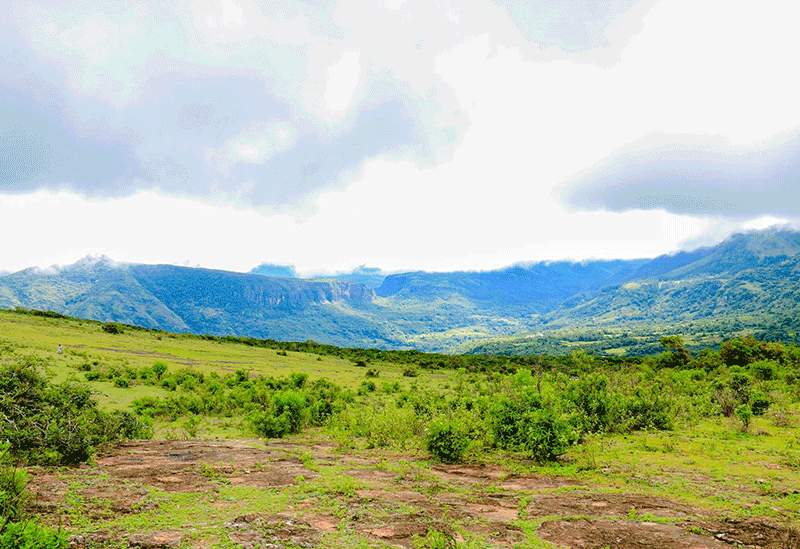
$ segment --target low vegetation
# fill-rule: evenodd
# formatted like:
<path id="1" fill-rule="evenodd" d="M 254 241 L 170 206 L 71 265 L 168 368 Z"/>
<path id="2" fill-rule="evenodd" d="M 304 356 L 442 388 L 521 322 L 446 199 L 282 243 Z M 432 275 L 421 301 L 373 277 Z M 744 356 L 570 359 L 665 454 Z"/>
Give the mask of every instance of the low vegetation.
<path id="1" fill-rule="evenodd" d="M 760 483 L 769 502 L 738 511 L 773 516 L 769 504 L 796 525 L 800 503 L 786 487 L 798 474 L 797 448 L 800 444 L 796 423 L 800 396 L 800 348 L 746 337 L 729 339 L 717 347 L 693 352 L 678 335 L 660 337 L 661 354 L 645 357 L 596 357 L 577 350 L 568 355 L 540 355 L 523 357 L 431 355 L 417 352 L 343 349 L 318 344 L 171 334 L 63 318 L 3 312 L 0 319 L 8 329 L 0 332 L 0 440 L 5 441 L 0 483 L 1 536 L 43 540 L 41 547 L 63 547 L 66 539 L 64 532 L 41 525 L 25 516 L 25 465 L 72 465 L 89 460 L 120 439 L 258 437 L 265 441 L 309 432 L 334 442 L 340 452 L 374 450 L 412 455 L 442 463 L 505 463 L 507 467 L 609 483 L 619 482 L 634 469 L 656 475 L 655 455 L 681 455 L 684 462 L 712 459 L 717 449 L 690 450 L 696 433 L 709 431 L 709 440 L 728 440 L 738 452 L 762 451 L 770 430 L 782 437 L 767 450 L 787 472 Z M 670 483 L 671 496 L 696 503 L 695 488 Z M 621 446 L 630 447 L 629 455 L 648 454 L 646 462 L 621 466 Z M 707 504 L 736 512 L 731 502 L 715 501 Z M 441 534 L 433 532 L 419 542 L 428 546 Z M 64 343 L 65 354 L 56 354 L 55 347 Z"/>

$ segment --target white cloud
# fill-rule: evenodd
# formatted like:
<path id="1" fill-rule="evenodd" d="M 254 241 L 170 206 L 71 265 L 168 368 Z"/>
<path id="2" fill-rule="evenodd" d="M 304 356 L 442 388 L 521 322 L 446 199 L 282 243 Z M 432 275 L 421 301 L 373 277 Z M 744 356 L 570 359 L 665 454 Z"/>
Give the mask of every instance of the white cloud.
<path id="1" fill-rule="evenodd" d="M 298 139 L 298 131 L 289 121 L 271 120 L 266 122 L 254 123 L 244 130 L 235 138 L 229 141 L 226 146 L 229 161 L 233 163 L 238 161 L 252 163 L 262 163 L 268 161 L 276 155 L 293 147 Z"/>
<path id="2" fill-rule="evenodd" d="M 351 104 L 359 84 L 359 78 L 361 71 L 358 52 L 346 51 L 338 61 L 327 69 L 327 78 L 324 95 L 324 103 L 327 111 L 335 116 L 348 108 Z"/>
<path id="3" fill-rule="evenodd" d="M 326 13 L 306 3 L 261 3 L 250 0 L 188 0 L 177 5 L 167 18 L 157 7 L 81 14 L 52 13 L 18 4 L 19 25 L 31 48 L 54 67 L 64 65 L 69 88 L 82 100 L 71 112 L 91 117 L 96 98 L 131 116 L 146 129 L 126 127 L 140 151 L 191 151 L 203 164 L 185 178 L 210 176 L 218 197 L 239 204 L 263 183 L 252 170 L 231 181 L 236 167 L 252 168 L 296 147 L 308 133 L 325 142 L 345 133 L 360 113 L 387 99 L 382 87 L 408 94 L 409 116 L 419 116 L 419 138 L 443 147 L 451 131 L 448 155 L 431 154 L 426 164 L 409 155 L 382 156 L 380 150 L 346 172 L 332 171 L 331 180 L 313 189 L 307 210 L 272 214 L 189 198 L 182 199 L 142 192 L 121 200 L 92 201 L 67 193 L 0 196 L 0 235 L 35 217 L 49 220 L 40 233 L 9 245 L 0 268 L 73 260 L 89 253 L 103 253 L 120 260 L 176 262 L 246 270 L 263 261 L 296 264 L 301 270 L 344 269 L 367 263 L 389 269 L 495 267 L 522 260 L 656 255 L 729 224 L 714 218 L 649 211 L 576 213 L 563 209 L 553 192 L 570 176 L 651 132 L 723 136 L 735 145 L 748 146 L 800 125 L 800 77 L 794 69 L 800 38 L 793 27 L 800 14 L 795 3 L 668 0 L 640 3 L 605 30 L 611 46 L 573 53 L 527 41 L 506 11 L 488 0 L 455 3 L 416 0 L 373 2 L 339 0 Z M 198 85 L 215 76 L 234 77 L 257 83 L 247 90 L 262 90 L 285 112 L 236 117 L 235 109 L 223 110 L 224 119 L 239 124 L 215 142 L 194 142 L 145 123 L 162 111 L 138 110 L 141 90 L 161 76 L 174 74 Z M 244 235 L 261 235 L 254 246 L 230 246 Z M 192 105 L 191 97 L 179 97 L 177 106 Z M 736 221 L 758 227 L 770 220 Z M 284 212 L 285 204 L 269 203 L 273 211 Z M 242 99 L 233 90 L 230 105 Z M 278 182 L 289 190 L 295 181 Z"/>

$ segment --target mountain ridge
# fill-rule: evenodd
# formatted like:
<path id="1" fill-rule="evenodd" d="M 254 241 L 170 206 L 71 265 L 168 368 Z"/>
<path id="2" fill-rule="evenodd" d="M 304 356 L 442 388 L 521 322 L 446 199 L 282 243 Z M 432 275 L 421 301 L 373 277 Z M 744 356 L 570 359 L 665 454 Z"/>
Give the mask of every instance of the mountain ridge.
<path id="1" fill-rule="evenodd" d="M 714 246 L 659 256 L 652 259 L 536 262 L 487 271 L 458 271 L 447 273 L 410 272 L 385 275 L 377 289 L 341 278 L 305 279 L 180 266 L 117 263 L 107 258 L 85 258 L 70 266 L 45 269 L 32 268 L 0 276 L 0 307 L 48 309 L 68 315 L 104 321 L 110 320 L 171 331 L 315 341 L 346 346 L 371 346 L 428 350 L 465 350 L 483 340 L 530 335 L 541 330 L 689 322 L 742 315 L 785 315 L 796 309 L 800 299 L 800 233 L 783 228 L 737 234 Z M 380 269 L 361 269 L 366 277 L 384 276 Z"/>

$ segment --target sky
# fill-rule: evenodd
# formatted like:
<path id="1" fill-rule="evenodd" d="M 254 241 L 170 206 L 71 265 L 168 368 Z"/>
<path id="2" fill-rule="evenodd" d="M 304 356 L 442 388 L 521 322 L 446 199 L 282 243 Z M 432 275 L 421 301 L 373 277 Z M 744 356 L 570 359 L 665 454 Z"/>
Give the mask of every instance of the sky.
<path id="1" fill-rule="evenodd" d="M 389 271 L 491 269 L 519 262 L 566 259 L 641 258 L 719 242 L 733 231 L 800 222 L 800 74 L 797 69 L 799 3 L 793 1 L 679 0 L 461 0 L 457 2 L 422 0 L 177 0 L 173 2 L 0 0 L 0 271 L 68 264 L 88 255 L 106 255 L 118 261 L 186 265 L 245 272 L 262 263 L 294 266 L 301 275 L 345 271 L 364 265 Z"/>

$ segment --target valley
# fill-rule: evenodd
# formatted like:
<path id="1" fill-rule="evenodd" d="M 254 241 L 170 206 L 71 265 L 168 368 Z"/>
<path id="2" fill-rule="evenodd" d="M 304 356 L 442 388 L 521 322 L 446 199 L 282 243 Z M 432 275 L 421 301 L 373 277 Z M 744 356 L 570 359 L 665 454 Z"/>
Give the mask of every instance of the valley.
<path id="1" fill-rule="evenodd" d="M 88 258 L 69 266 L 44 270 L 33 268 L 0 277 L 0 307 L 41 309 L 88 319 L 115 322 L 177 332 L 296 341 L 312 340 L 323 344 L 454 353 L 475 352 L 510 353 L 571 352 L 581 340 L 588 351 L 636 355 L 657 353 L 659 335 L 680 332 L 695 346 L 718 344 L 722 337 L 757 332 L 786 343 L 796 341 L 799 326 L 794 321 L 800 300 L 800 232 L 771 229 L 734 235 L 717 246 L 645 260 L 530 263 L 493 271 L 436 273 L 418 272 L 381 275 L 377 269 L 362 269 L 327 280 L 257 275 L 294 273 L 289 267 L 241 273 L 166 265 L 118 264 L 107 258 Z"/>

